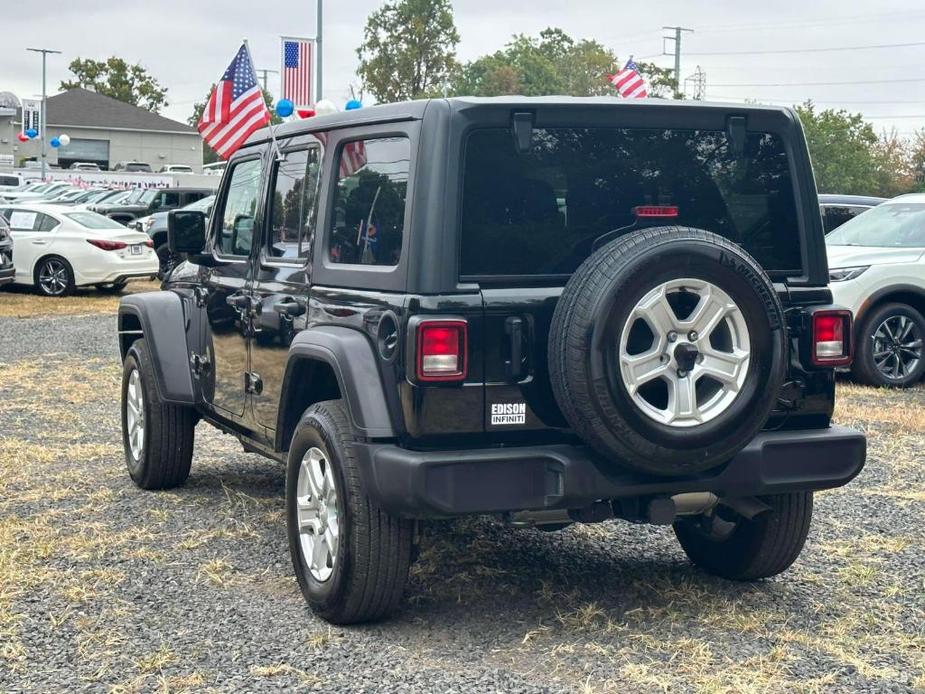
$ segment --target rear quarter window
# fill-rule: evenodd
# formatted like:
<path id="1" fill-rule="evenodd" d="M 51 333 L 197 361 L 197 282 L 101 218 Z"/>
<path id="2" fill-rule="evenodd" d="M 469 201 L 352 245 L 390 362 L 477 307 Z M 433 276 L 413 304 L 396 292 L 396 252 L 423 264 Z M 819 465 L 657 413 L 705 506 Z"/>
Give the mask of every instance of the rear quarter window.
<path id="1" fill-rule="evenodd" d="M 678 216 L 663 223 L 697 227 L 717 233 L 741 245 L 771 273 L 800 272 L 802 264 L 798 220 L 788 157 L 781 137 L 770 133 L 748 133 L 743 152 L 737 154 L 722 131 L 604 128 L 561 128 L 535 129 L 531 152 L 522 155 L 515 150 L 513 132 L 507 128 L 473 130 L 466 143 L 461 223 L 461 275 L 470 277 L 508 275 L 566 275 L 572 273 L 591 252 L 596 238 L 615 230 L 628 234 L 639 226 L 632 209 L 641 205 L 677 206 Z"/>

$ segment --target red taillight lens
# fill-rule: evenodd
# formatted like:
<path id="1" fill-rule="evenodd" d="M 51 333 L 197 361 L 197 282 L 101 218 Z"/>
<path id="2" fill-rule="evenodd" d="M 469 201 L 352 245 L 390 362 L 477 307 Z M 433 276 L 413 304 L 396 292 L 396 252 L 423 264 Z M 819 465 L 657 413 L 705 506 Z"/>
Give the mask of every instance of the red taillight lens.
<path id="1" fill-rule="evenodd" d="M 127 247 L 126 243 L 118 241 L 114 241 L 95 239 L 87 239 L 87 242 L 96 247 L 106 251 L 111 251 L 123 249 Z"/>
<path id="2" fill-rule="evenodd" d="M 842 366 L 850 364 L 852 360 L 851 351 L 851 331 L 852 315 L 850 311 L 840 310 L 814 312 L 812 319 L 812 351 L 811 356 L 813 363 L 818 366 Z"/>
<path id="3" fill-rule="evenodd" d="M 638 218 L 675 218 L 679 216 L 679 208 L 675 206 L 647 205 L 642 206 L 637 206 L 633 208 L 634 215 Z"/>
<path id="4" fill-rule="evenodd" d="M 418 325 L 417 344 L 417 380 L 426 382 L 441 381 L 446 382 L 465 380 L 467 367 L 467 322 L 460 320 L 425 320 Z"/>
<path id="5" fill-rule="evenodd" d="M 144 243 L 147 247 L 152 248 L 154 248 L 154 243 L 152 239 L 149 239 L 144 242 Z"/>

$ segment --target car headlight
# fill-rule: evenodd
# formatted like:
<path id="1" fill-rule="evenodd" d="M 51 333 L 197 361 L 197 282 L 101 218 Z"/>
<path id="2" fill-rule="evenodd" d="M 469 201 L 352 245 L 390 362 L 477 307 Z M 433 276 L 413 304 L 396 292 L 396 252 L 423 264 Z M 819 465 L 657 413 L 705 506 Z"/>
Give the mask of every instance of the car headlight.
<path id="1" fill-rule="evenodd" d="M 871 266 L 854 266 L 856 267 L 835 268 L 829 270 L 829 282 L 837 282 L 855 279 L 865 272 Z"/>
<path id="2" fill-rule="evenodd" d="M 148 217 L 144 222 L 143 226 L 145 231 L 147 232 L 154 225 L 155 221 L 156 220 L 152 217 Z"/>

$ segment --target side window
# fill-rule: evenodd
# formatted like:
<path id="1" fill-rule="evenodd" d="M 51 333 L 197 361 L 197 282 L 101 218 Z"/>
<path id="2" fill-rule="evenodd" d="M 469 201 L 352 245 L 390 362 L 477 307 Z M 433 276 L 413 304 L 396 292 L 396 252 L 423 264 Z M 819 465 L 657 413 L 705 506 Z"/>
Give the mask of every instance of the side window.
<path id="1" fill-rule="evenodd" d="M 180 202 L 180 194 L 175 192 L 163 192 L 161 195 L 161 207 L 170 208 L 175 208 L 179 206 Z"/>
<path id="2" fill-rule="evenodd" d="M 51 216 L 44 214 L 40 214 L 36 224 L 36 231 L 51 231 L 58 226 L 58 222 Z"/>
<path id="3" fill-rule="evenodd" d="M 314 234 L 317 215 L 318 188 L 320 164 L 319 150 L 314 147 L 309 149 L 288 152 L 284 161 L 279 162 L 276 168 L 274 190 L 271 202 L 269 233 L 267 241 L 267 256 L 271 258 L 290 259 L 305 258 L 309 256 Z"/>
<path id="4" fill-rule="evenodd" d="M 858 206 L 848 206 L 826 205 L 824 208 L 824 225 L 825 233 L 827 234 L 869 208 Z"/>
<path id="5" fill-rule="evenodd" d="M 22 210 L 10 210 L 8 218 L 10 226 L 13 231 L 42 231 L 41 225 L 45 215 L 40 213 Z"/>
<path id="6" fill-rule="evenodd" d="M 223 208 L 220 215 L 221 223 L 218 231 L 219 235 L 215 242 L 215 249 L 220 255 L 231 256 L 249 256 L 252 246 L 255 218 L 260 198 L 260 184 L 262 172 L 262 160 L 255 159 L 243 161 L 234 165 L 230 174 L 230 180 L 225 196 Z"/>
<path id="7" fill-rule="evenodd" d="M 407 137 L 392 137 L 349 142 L 341 147 L 338 159 L 338 178 L 335 190 L 332 227 L 328 253 L 331 262 L 370 265 L 397 265 L 401 253 L 410 162 L 410 143 Z"/>

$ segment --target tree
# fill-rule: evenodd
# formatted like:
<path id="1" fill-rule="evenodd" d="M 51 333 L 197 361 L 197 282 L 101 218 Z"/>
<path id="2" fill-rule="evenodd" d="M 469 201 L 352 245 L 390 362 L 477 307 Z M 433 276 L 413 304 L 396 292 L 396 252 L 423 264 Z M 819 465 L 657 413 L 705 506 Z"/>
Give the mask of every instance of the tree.
<path id="1" fill-rule="evenodd" d="M 457 68 L 455 48 L 459 41 L 449 0 L 392 0 L 368 17 L 364 33 L 364 39 L 357 52 L 360 62 L 357 72 L 366 90 L 381 102 L 392 102 L 432 96 L 440 93 Z"/>
<path id="2" fill-rule="evenodd" d="M 113 56 L 104 61 L 76 58 L 69 65 L 69 69 L 76 79 L 60 82 L 60 90 L 67 90 L 77 88 L 85 88 L 121 101 L 158 113 L 167 103 L 167 90 L 139 64 L 131 65 L 120 58 Z"/>
<path id="3" fill-rule="evenodd" d="M 193 105 L 193 111 L 186 122 L 195 129 L 201 118 L 210 97 L 216 86 L 212 84 L 204 100 Z M 282 119 L 276 115 L 274 108 L 273 96 L 268 90 L 261 88 L 264 98 L 266 104 L 271 113 L 271 125 L 276 125 L 282 123 Z M 219 156 L 208 144 L 204 142 L 203 153 L 203 164 L 207 164 L 217 162 L 221 160 Z"/>
<path id="4" fill-rule="evenodd" d="M 577 41 L 558 28 L 547 28 L 536 37 L 517 35 L 501 50 L 465 64 L 459 72 L 452 91 L 459 95 L 492 96 L 515 94 L 534 96 L 558 94 L 576 96 L 612 95 L 615 91 L 606 78 L 621 65 L 615 54 L 597 41 L 584 39 Z M 671 94 L 673 90 L 673 71 L 645 63 L 639 63 L 640 70 L 646 78 L 651 96 L 663 96 Z"/>

